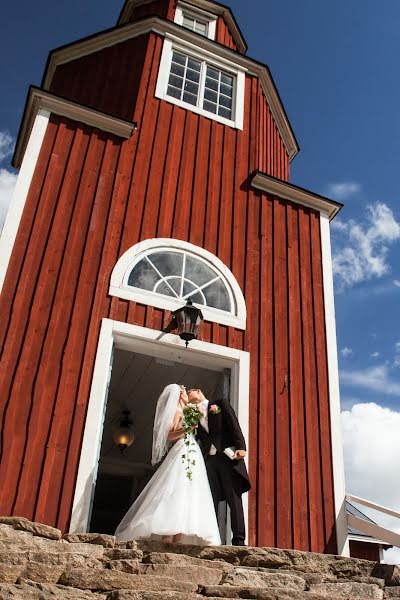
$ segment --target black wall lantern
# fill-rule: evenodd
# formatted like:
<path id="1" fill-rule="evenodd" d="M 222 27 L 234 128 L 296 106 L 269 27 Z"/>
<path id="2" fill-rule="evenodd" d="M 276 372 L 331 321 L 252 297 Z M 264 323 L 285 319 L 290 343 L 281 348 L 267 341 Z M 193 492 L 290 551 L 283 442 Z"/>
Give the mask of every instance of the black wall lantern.
<path id="1" fill-rule="evenodd" d="M 202 321 L 203 317 L 201 310 L 195 307 L 189 297 L 187 301 L 186 305 L 178 309 L 172 313 L 173 328 L 178 330 L 178 334 L 182 340 L 184 340 L 187 348 L 190 341 L 197 338 L 198 331 Z"/>
<path id="2" fill-rule="evenodd" d="M 113 441 L 119 448 L 122 455 L 128 446 L 129 447 L 134 443 L 135 437 L 134 433 L 132 429 L 133 422 L 130 416 L 130 410 L 124 410 L 120 419 L 119 427 L 115 431 L 113 435 Z"/>

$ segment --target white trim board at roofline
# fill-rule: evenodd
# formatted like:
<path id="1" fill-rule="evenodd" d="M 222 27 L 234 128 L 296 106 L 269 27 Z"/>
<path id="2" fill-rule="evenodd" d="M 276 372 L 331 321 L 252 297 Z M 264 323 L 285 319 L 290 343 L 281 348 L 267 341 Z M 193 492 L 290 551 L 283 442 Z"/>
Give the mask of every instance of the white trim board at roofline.
<path id="1" fill-rule="evenodd" d="M 52 78 L 57 66 L 66 63 L 97 51 L 145 34 L 151 32 L 164 36 L 169 36 L 209 54 L 219 61 L 227 61 L 246 71 L 250 75 L 258 77 L 276 125 L 284 142 L 289 159 L 292 160 L 300 150 L 271 75 L 267 66 L 240 54 L 207 38 L 159 17 L 149 17 L 136 22 L 114 28 L 54 50 L 50 54 L 43 80 L 43 89 L 50 89 Z"/>
<path id="2" fill-rule="evenodd" d="M 247 444 L 249 432 L 249 382 L 250 362 L 249 353 L 242 351 L 197 340 L 192 341 L 187 349 L 177 335 L 163 333 L 163 332 L 103 318 L 100 332 L 87 414 L 74 496 L 70 526 L 70 532 L 86 532 L 90 522 L 91 511 L 97 476 L 98 462 L 100 454 L 103 425 L 106 408 L 109 373 L 114 347 L 126 350 L 181 362 L 186 364 L 214 370 L 231 369 L 231 399 Z M 243 497 L 243 505 L 246 522 L 248 521 L 248 499 L 246 493 Z"/>
<path id="3" fill-rule="evenodd" d="M 200 9 L 224 18 L 236 44 L 240 53 L 245 54 L 247 50 L 247 44 L 243 36 L 232 12 L 227 6 L 207 0 L 197 0 L 193 6 L 195 8 Z M 129 17 L 129 10 L 131 6 L 138 6 L 152 2 L 155 0 L 127 0 L 124 5 L 117 23 L 119 25 L 127 24 Z M 185 0 L 188 5 L 192 4 L 190 0 Z"/>
<path id="4" fill-rule="evenodd" d="M 330 221 L 336 216 L 343 206 L 341 203 L 334 201 L 292 184 L 275 178 L 262 172 L 254 172 L 251 177 L 251 186 L 258 190 L 275 195 L 279 197 L 307 207 L 317 211 L 322 214 L 327 216 Z"/>
<path id="5" fill-rule="evenodd" d="M 29 90 L 24 112 L 13 158 L 12 165 L 17 168 L 21 165 L 26 147 L 28 143 L 36 116 L 40 110 L 46 110 L 50 113 L 57 114 L 113 134 L 125 139 L 129 138 L 132 134 L 136 127 L 135 123 L 96 110 L 48 92 L 32 85 Z"/>

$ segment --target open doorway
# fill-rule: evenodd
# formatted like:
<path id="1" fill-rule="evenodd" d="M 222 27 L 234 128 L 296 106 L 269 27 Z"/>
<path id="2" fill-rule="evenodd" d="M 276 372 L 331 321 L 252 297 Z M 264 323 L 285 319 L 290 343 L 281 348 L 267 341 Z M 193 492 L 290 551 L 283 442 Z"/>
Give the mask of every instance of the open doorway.
<path id="1" fill-rule="evenodd" d="M 156 470 L 151 464 L 153 425 L 157 400 L 163 388 L 170 383 L 184 384 L 187 388 L 200 387 L 208 398 L 215 399 L 224 395 L 229 398 L 230 370 L 219 367 L 208 369 L 167 359 L 116 348 L 114 352 L 103 430 L 96 483 L 89 530 L 112 534 L 126 512 L 145 486 Z M 129 410 L 133 421 L 134 443 L 122 453 L 113 441 L 113 433 L 118 426 L 123 410 Z M 222 505 L 219 512 L 221 536 L 224 540 L 226 533 L 226 506 Z"/>
<path id="2" fill-rule="evenodd" d="M 175 381 L 191 387 L 195 385 L 203 388 L 212 400 L 214 387 L 215 393 L 219 393 L 222 385 L 229 385 L 229 389 L 224 390 L 236 412 L 245 438 L 248 444 L 249 402 L 249 354 L 244 351 L 198 340 L 191 342 L 189 348 L 185 348 L 178 336 L 151 329 L 104 318 L 101 326 L 79 463 L 69 529 L 71 533 L 89 531 L 95 524 L 94 519 L 103 519 L 103 529 L 111 527 L 111 520 L 117 521 L 120 513 L 124 513 L 134 495 L 131 466 L 121 461 L 118 449 L 111 446 L 107 423 L 119 417 L 123 402 L 133 400 L 132 387 L 123 392 L 123 386 L 118 384 L 126 369 L 122 357 L 134 365 L 133 356 L 140 357 L 137 361 L 137 377 L 135 385 L 138 386 L 145 362 L 154 364 L 154 388 L 148 395 L 148 417 L 147 426 L 135 422 L 136 441 L 132 447 L 131 452 L 139 452 L 141 434 L 150 443 L 155 405 L 160 392 L 164 385 Z M 115 505 L 101 506 L 101 497 L 109 494 L 115 501 Z M 243 498 L 246 524 L 248 517 L 248 503 L 247 494 Z M 148 463 L 144 449 L 144 464 L 150 469 L 150 446 L 148 446 Z M 146 470 L 146 475 L 143 468 L 141 486 L 152 473 Z M 129 452 L 127 456 L 135 463 L 143 461 Z M 106 524 L 105 512 L 115 512 L 114 517 L 109 517 L 109 525 Z M 114 471 L 111 463 L 113 458 L 119 463 L 119 470 Z M 119 480 L 119 492 L 112 479 L 115 475 Z M 133 396 L 138 400 L 145 397 L 144 392 Z M 128 407 L 138 420 L 137 409 Z M 114 453 L 111 457 L 107 455 L 107 446 Z M 145 361 L 140 369 L 138 360 Z M 114 418 L 112 412 L 113 401 L 115 405 Z M 227 518 L 221 518 L 220 522 L 225 523 Z M 122 501 L 129 497 L 123 507 Z M 150 404 L 153 412 L 150 418 Z"/>

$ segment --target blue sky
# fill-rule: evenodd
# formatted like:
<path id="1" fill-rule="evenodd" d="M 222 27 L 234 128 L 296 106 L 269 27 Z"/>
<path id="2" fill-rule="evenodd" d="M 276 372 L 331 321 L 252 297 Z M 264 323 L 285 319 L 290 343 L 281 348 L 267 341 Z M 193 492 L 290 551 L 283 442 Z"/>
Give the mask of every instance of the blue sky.
<path id="1" fill-rule="evenodd" d="M 233 10 L 249 45 L 249 55 L 269 65 L 301 149 L 291 166 L 291 182 L 344 202 L 345 206 L 332 228 L 336 275 L 336 311 L 343 410 L 348 410 L 354 427 L 362 431 L 362 421 L 367 416 L 356 406 L 375 403 L 382 422 L 400 412 L 400 333 L 398 311 L 400 296 L 400 212 L 399 194 L 400 81 L 398 63 L 400 52 L 400 4 L 398 0 L 334 0 L 247 0 L 226 0 Z M 29 83 L 39 85 L 49 49 L 114 25 L 123 0 L 71 0 L 64 2 L 22 0 L 2 6 L 0 46 L 0 72 L 2 84 L 0 99 L 0 209 L 14 183 L 10 170 L 8 151 L 17 132 Z M 400 485 L 394 492 L 385 487 L 382 501 L 400 507 Z M 389 442 L 378 432 L 379 447 Z M 380 421 L 375 412 L 370 418 Z"/>

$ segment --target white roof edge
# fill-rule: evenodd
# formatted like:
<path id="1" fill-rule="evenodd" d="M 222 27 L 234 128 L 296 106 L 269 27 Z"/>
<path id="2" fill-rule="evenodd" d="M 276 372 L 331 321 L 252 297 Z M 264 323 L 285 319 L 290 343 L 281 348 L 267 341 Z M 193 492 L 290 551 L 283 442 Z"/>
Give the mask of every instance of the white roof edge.
<path id="1" fill-rule="evenodd" d="M 195 4 L 192 0 L 186 0 L 188 3 L 213 13 L 226 19 L 229 28 L 234 38 L 234 40 L 237 45 L 239 51 L 243 54 L 247 51 L 247 45 L 232 16 L 228 8 L 224 6 L 216 4 L 208 0 L 196 0 Z M 117 24 L 120 25 L 127 23 L 127 19 L 128 9 L 132 6 L 138 6 L 152 2 L 155 0 L 128 0 L 125 4 L 124 8 L 118 20 Z"/>
<path id="2" fill-rule="evenodd" d="M 331 221 L 340 210 L 342 206 L 341 204 L 312 192 L 296 186 L 290 183 L 282 181 L 263 173 L 257 172 L 253 177 L 251 183 L 252 187 L 261 191 L 273 194 L 282 198 L 307 207 L 317 211 L 327 216 Z"/>
<path id="3" fill-rule="evenodd" d="M 125 139 L 129 138 L 136 127 L 136 124 L 82 105 L 50 93 L 39 88 L 31 87 L 29 91 L 20 130 L 18 137 L 13 160 L 13 165 L 18 168 L 21 164 L 34 122 L 36 116 L 39 110 L 46 110 L 51 113 L 70 118 L 113 134 Z"/>
<path id="4" fill-rule="evenodd" d="M 363 536 L 359 536 L 355 534 L 350 534 L 349 532 L 348 537 L 350 541 L 358 541 L 362 542 L 378 544 L 387 546 L 391 544 L 388 544 L 388 543 L 378 539 L 370 537 L 368 538 Z"/>
<path id="5" fill-rule="evenodd" d="M 58 65 L 66 63 L 104 48 L 150 32 L 154 32 L 163 36 L 167 34 L 173 35 L 178 33 L 181 40 L 197 45 L 218 57 L 225 58 L 238 66 L 246 69 L 249 75 L 253 75 L 259 78 L 270 109 L 283 141 L 290 160 L 297 154 L 299 149 L 296 140 L 276 89 L 268 70 L 265 66 L 199 35 L 172 22 L 156 17 L 149 17 L 142 21 L 127 24 L 71 44 L 54 51 L 50 54 L 47 70 L 44 77 L 43 86 L 45 90 L 49 90 L 55 70 Z"/>

